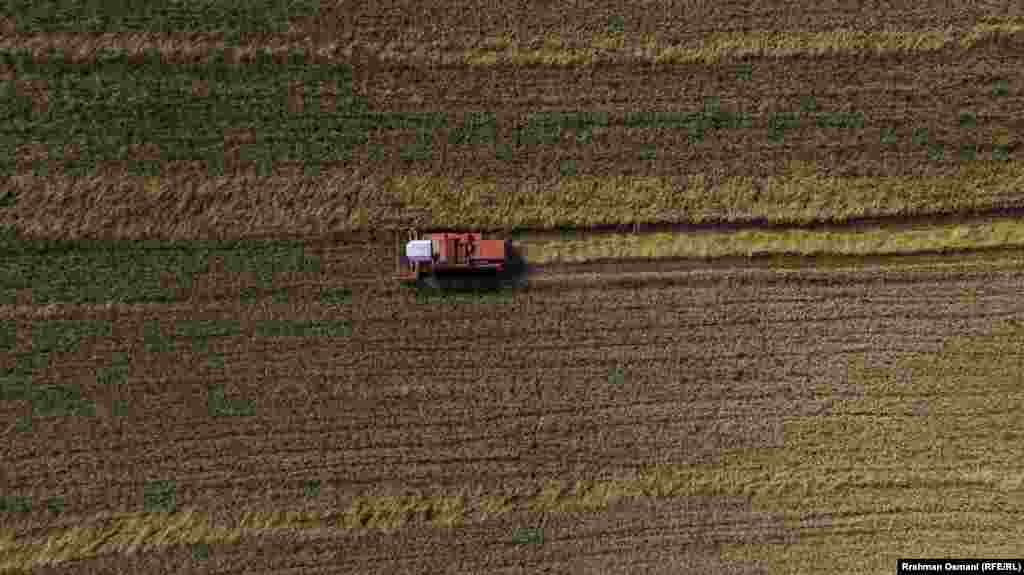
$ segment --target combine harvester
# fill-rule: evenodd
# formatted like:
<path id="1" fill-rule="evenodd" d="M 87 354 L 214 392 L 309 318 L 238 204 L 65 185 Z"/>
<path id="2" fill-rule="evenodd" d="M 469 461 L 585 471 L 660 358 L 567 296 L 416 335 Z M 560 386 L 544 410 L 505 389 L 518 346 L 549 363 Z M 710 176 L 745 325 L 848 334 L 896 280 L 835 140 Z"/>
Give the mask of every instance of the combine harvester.
<path id="1" fill-rule="evenodd" d="M 509 251 L 506 239 L 483 239 L 482 233 L 474 232 L 463 233 L 449 232 L 432 233 L 422 237 L 416 231 L 409 231 L 403 247 L 400 235 L 396 237 L 396 279 L 405 282 L 414 282 L 419 286 L 435 289 L 446 288 L 495 288 L 507 283 L 504 276 L 507 269 Z"/>

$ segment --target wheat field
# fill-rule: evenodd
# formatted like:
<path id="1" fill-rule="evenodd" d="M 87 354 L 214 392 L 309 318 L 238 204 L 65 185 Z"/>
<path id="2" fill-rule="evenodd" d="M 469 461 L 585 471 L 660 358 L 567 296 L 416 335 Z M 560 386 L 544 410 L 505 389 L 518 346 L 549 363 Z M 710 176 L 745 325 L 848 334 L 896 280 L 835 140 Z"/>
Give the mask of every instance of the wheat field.
<path id="1" fill-rule="evenodd" d="M 11 0 L 0 12 L 0 572 L 509 573 L 813 573 L 829 562 L 844 572 L 885 572 L 904 557 L 1014 557 L 1024 539 L 1022 247 L 1024 9 L 1011 3 L 674 2 L 490 3 L 223 2 L 148 2 L 114 10 L 105 3 Z M 527 264 L 516 289 L 437 292 L 398 285 L 393 279 L 395 235 L 411 228 L 479 230 L 509 240 Z"/>

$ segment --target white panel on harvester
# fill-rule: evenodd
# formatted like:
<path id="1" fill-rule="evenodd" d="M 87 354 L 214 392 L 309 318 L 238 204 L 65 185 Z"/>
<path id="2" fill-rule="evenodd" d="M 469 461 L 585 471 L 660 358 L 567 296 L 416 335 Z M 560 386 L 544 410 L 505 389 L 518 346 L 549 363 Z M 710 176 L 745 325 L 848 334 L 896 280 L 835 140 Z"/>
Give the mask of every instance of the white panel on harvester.
<path id="1" fill-rule="evenodd" d="M 412 262 L 432 262 L 432 244 L 431 240 L 413 240 L 406 243 L 406 257 Z"/>

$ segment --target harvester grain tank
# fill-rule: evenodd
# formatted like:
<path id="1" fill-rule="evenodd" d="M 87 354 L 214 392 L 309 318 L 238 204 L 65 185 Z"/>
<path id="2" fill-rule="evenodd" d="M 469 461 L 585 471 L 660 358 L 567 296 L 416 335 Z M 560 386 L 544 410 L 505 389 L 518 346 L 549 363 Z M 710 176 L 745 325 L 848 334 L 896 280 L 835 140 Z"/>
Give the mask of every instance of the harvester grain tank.
<path id="1" fill-rule="evenodd" d="M 415 281 L 421 284 L 433 287 L 440 287 L 439 276 L 459 276 L 488 274 L 495 275 L 505 270 L 507 250 L 506 241 L 501 239 L 484 239 L 483 234 L 476 232 L 439 232 L 421 236 L 414 231 L 407 232 L 405 244 L 401 246 L 401 236 L 397 239 L 396 254 L 396 279 L 404 281 Z"/>

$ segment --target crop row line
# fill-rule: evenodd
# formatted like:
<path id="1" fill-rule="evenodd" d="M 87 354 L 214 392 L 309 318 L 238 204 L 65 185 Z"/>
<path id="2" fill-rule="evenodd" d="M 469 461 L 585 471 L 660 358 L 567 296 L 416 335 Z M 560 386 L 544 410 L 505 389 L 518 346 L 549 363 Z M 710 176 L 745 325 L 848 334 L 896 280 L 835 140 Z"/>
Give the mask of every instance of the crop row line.
<path id="1" fill-rule="evenodd" d="M 713 64 L 757 58 L 818 57 L 927 53 L 945 50 L 967 50 L 991 41 L 1016 40 L 1024 30 L 1024 23 L 1014 18 L 994 18 L 964 28 L 860 29 L 845 27 L 816 31 L 797 30 L 726 32 L 704 35 L 688 41 L 671 41 L 654 34 L 627 36 L 620 34 L 599 34 L 567 36 L 551 33 L 536 37 L 517 37 L 511 34 L 482 37 L 467 36 L 455 43 L 394 40 L 386 42 L 294 41 L 282 35 L 268 37 L 276 52 L 307 52 L 323 58 L 350 60 L 365 56 L 389 65 L 438 66 L 588 66 L 612 63 L 681 64 Z M 197 32 L 221 32 L 231 36 L 227 39 L 201 38 L 175 33 L 168 20 L 154 20 L 150 29 L 133 29 L 126 19 L 103 27 L 102 20 L 37 18 L 34 31 L 52 33 L 44 36 L 23 27 L 0 44 L 0 50 L 24 48 L 36 56 L 58 48 L 87 58 L 102 47 L 135 55 L 149 51 L 172 57 L 189 57 L 217 50 L 229 51 L 234 59 L 261 52 L 269 41 L 265 35 L 250 39 L 231 28 L 230 16 L 227 21 L 212 20 L 196 21 Z M 276 21 L 265 19 L 249 21 L 248 26 L 273 25 L 283 25 L 280 18 Z"/>

